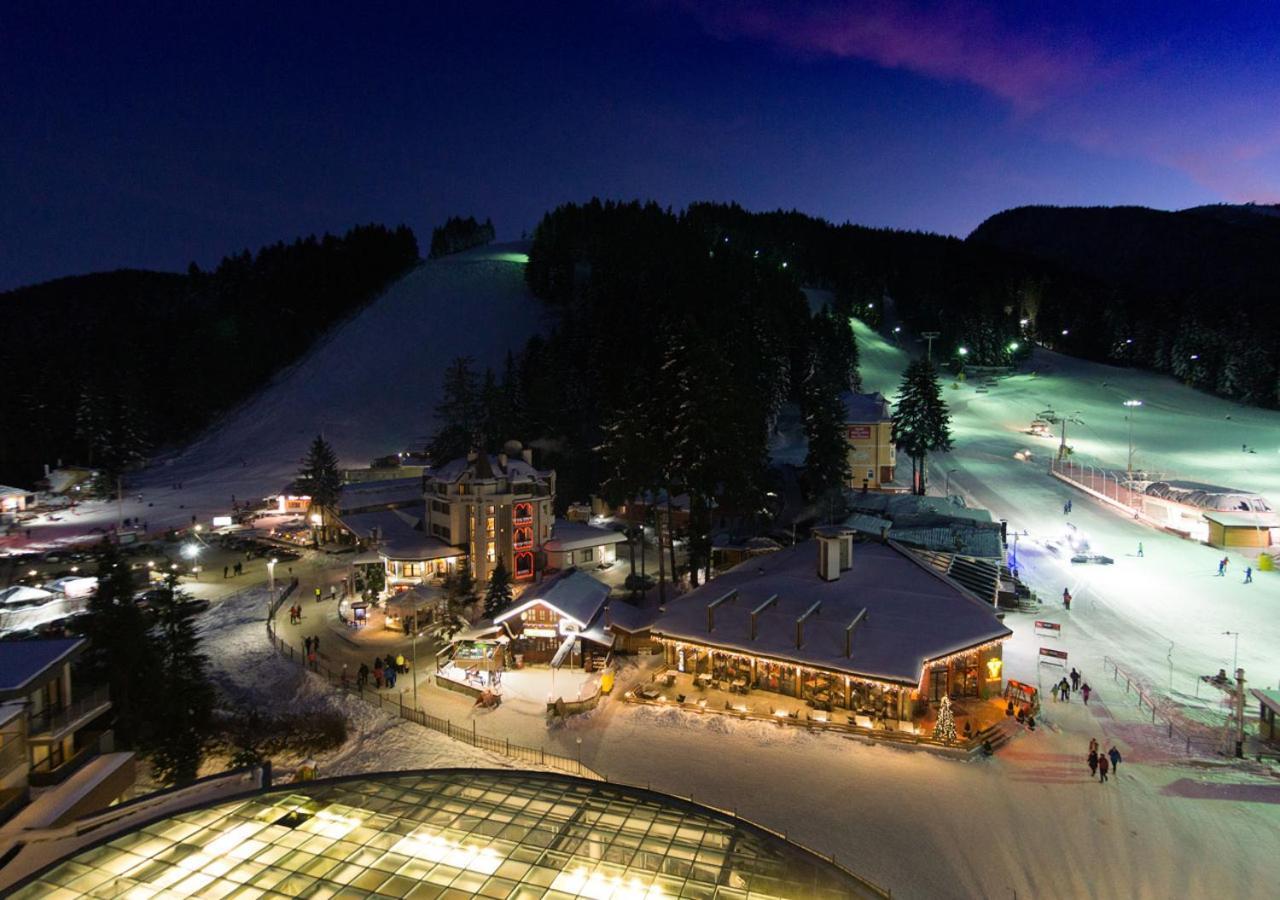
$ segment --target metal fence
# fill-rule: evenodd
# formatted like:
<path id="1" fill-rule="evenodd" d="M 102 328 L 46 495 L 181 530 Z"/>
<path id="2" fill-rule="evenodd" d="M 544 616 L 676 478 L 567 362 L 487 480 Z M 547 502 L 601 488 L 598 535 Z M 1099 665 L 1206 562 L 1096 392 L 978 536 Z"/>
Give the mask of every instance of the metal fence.
<path id="1" fill-rule="evenodd" d="M 1104 656 L 1104 670 L 1111 669 L 1114 683 L 1125 683 L 1126 695 L 1133 695 L 1138 709 L 1148 711 L 1153 725 L 1165 724 L 1169 738 L 1182 741 L 1187 756 L 1208 756 L 1221 755 L 1224 747 L 1224 737 L 1220 730 L 1207 726 L 1188 726 L 1184 721 L 1178 721 L 1177 707 L 1174 702 L 1160 695 L 1146 680 L 1132 674 L 1123 668 L 1112 658 Z"/>
<path id="2" fill-rule="evenodd" d="M 1141 510 L 1143 494 L 1126 486 L 1134 481 L 1152 481 L 1166 478 L 1165 473 L 1133 473 L 1067 460 L 1054 459 L 1051 464 L 1050 472 L 1108 501 L 1131 510 Z"/>
<path id="3" fill-rule="evenodd" d="M 477 748 L 498 754 L 522 763 L 535 764 L 592 780 L 607 781 L 603 775 L 582 764 L 581 760 L 560 755 L 542 748 L 513 743 L 509 739 L 493 737 L 479 733 L 473 719 L 469 727 L 427 713 L 404 704 L 404 694 L 389 696 L 383 692 L 360 685 L 347 673 L 340 671 L 336 672 L 319 656 L 313 666 L 308 664 L 306 656 L 276 634 L 273 617 L 267 621 L 268 637 L 275 649 L 284 657 L 325 678 L 332 687 L 350 694 L 383 710 Z M 279 602 L 272 604 L 276 610 L 289 590 L 288 588 Z"/>

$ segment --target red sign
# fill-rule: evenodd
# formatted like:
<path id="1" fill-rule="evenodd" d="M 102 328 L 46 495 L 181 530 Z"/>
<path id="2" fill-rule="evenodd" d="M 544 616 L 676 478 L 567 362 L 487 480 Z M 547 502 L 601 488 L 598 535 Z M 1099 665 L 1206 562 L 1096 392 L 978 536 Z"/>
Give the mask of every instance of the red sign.
<path id="1" fill-rule="evenodd" d="M 1060 631 L 1061 624 L 1043 621 L 1035 621 L 1035 628 L 1056 631 Z"/>
<path id="2" fill-rule="evenodd" d="M 848 426 L 847 435 L 849 440 L 870 440 L 872 435 L 872 430 L 871 426 L 863 425 Z"/>
<path id="3" fill-rule="evenodd" d="M 1039 655 L 1043 657 L 1051 657 L 1056 659 L 1067 660 L 1068 656 L 1068 652 L 1049 648 L 1043 647 L 1039 649 Z"/>

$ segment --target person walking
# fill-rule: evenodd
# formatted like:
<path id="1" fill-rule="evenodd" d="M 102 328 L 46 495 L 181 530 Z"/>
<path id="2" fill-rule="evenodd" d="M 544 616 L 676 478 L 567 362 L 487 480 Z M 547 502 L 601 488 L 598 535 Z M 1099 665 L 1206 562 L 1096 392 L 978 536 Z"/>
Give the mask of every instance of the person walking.
<path id="1" fill-rule="evenodd" d="M 1073 692 L 1079 689 L 1081 674 L 1073 667 L 1071 671 L 1070 676 Z"/>
<path id="2" fill-rule="evenodd" d="M 225 581 L 228 577 L 229 567 L 230 566 L 224 565 L 223 570 L 223 577 Z"/>
<path id="3" fill-rule="evenodd" d="M 1063 677 L 1058 686 L 1061 697 L 1064 702 L 1070 702 L 1070 686 L 1066 677 Z"/>
<path id="4" fill-rule="evenodd" d="M 1089 745 L 1089 749 L 1090 753 L 1094 753 L 1098 752 L 1099 748 L 1099 744 L 1096 738 L 1090 738 Z"/>
<path id="5" fill-rule="evenodd" d="M 362 689 L 367 685 L 369 678 L 369 667 L 363 661 L 357 671 L 357 684 L 360 689 Z"/>
<path id="6" fill-rule="evenodd" d="M 1091 750 L 1087 758 L 1089 767 L 1091 772 L 1091 778 L 1096 776 L 1099 763 L 1099 756 L 1096 750 Z"/>
<path id="7" fill-rule="evenodd" d="M 1252 570 L 1251 566 L 1246 568 L 1245 573 L 1244 584 L 1248 584 L 1252 583 Z"/>
<path id="8" fill-rule="evenodd" d="M 1137 556 L 1141 559 L 1144 555 L 1143 543 L 1139 542 L 1138 545 Z"/>
<path id="9" fill-rule="evenodd" d="M 1072 598 L 1072 596 L 1067 588 L 1064 588 L 1063 593 L 1063 601 L 1065 609 L 1069 611 Z"/>
<path id="10" fill-rule="evenodd" d="M 304 645 L 305 653 L 309 656 L 311 652 L 311 640 L 310 636 L 304 636 Z"/>
<path id="11" fill-rule="evenodd" d="M 1081 691 L 1084 701 L 1084 705 L 1088 704 L 1090 695 L 1092 690 L 1088 683 L 1082 683 Z"/>
<path id="12" fill-rule="evenodd" d="M 318 586 L 314 588 L 314 599 L 317 604 L 321 601 L 322 593 L 321 588 Z"/>
<path id="13" fill-rule="evenodd" d="M 1100 783 L 1105 783 L 1107 780 L 1109 765 L 1108 759 L 1106 755 L 1100 755 L 1098 758 L 1098 768 Z"/>
<path id="14" fill-rule="evenodd" d="M 382 666 L 382 662 L 380 658 L 375 658 L 375 661 L 373 669 L 373 675 L 375 680 L 375 684 L 378 689 L 383 688 L 384 678 L 384 671 Z"/>
<path id="15" fill-rule="evenodd" d="M 1109 757 L 1113 774 L 1118 775 L 1118 767 L 1122 760 L 1121 754 L 1113 744 L 1112 746 L 1107 752 L 1107 756 Z"/>
<path id="16" fill-rule="evenodd" d="M 1219 561 L 1218 572 L 1218 577 L 1224 577 L 1227 565 L 1229 561 L 1228 557 L 1224 557 Z"/>

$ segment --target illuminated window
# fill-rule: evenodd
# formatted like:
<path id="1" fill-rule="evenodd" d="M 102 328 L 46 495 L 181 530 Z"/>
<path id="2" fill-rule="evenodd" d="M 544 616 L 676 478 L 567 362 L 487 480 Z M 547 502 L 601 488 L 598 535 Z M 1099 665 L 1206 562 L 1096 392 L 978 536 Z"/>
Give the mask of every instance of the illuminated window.
<path id="1" fill-rule="evenodd" d="M 533 552 L 527 551 L 520 551 L 515 554 L 515 576 L 519 579 L 527 579 L 532 577 L 534 573 L 534 567 Z"/>
<path id="2" fill-rule="evenodd" d="M 519 523 L 531 523 L 533 515 L 533 505 L 528 502 L 520 502 L 513 505 L 513 521 Z"/>
<path id="3" fill-rule="evenodd" d="M 494 541 L 488 541 L 486 548 L 486 558 L 491 563 L 496 560 L 496 546 Z"/>
<path id="4" fill-rule="evenodd" d="M 489 538 L 493 538 L 496 533 L 496 518 L 491 515 L 486 518 L 486 533 Z"/>

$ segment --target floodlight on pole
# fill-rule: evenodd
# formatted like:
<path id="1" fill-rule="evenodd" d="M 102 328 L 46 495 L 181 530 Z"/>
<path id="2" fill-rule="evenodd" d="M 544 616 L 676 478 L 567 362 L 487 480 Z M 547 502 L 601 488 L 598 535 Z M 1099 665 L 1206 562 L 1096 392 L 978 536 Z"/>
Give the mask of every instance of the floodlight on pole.
<path id="1" fill-rule="evenodd" d="M 931 352 L 933 340 L 941 336 L 941 333 L 937 331 L 926 331 L 921 333 L 921 335 L 927 342 L 927 360 L 931 362 Z"/>
<path id="2" fill-rule="evenodd" d="M 1134 450 L 1133 441 L 1133 426 L 1134 410 L 1142 405 L 1142 401 L 1138 399 L 1131 399 L 1122 402 L 1124 406 L 1131 410 L 1126 417 L 1128 421 L 1128 455 L 1127 474 L 1132 478 L 1133 466 L 1133 454 Z"/>

